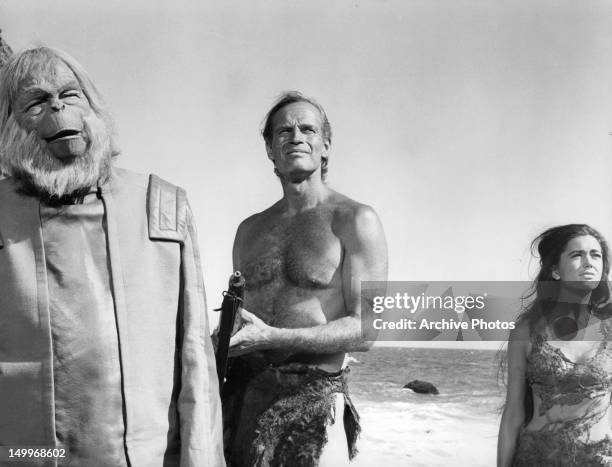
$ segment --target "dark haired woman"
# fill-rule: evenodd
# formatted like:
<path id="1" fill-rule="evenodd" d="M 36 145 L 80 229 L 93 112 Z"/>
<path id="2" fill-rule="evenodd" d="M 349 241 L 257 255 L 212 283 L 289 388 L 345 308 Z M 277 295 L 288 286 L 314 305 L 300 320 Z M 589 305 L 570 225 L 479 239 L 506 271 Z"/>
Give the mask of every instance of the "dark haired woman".
<path id="1" fill-rule="evenodd" d="M 537 243 L 541 268 L 533 286 L 531 303 L 517 320 L 517 326 L 510 336 L 508 351 L 507 399 L 501 421 L 498 444 L 498 467 L 523 466 L 612 466 L 611 394 L 612 388 L 612 327 L 608 318 L 610 312 L 606 305 L 610 297 L 608 284 L 609 262 L 609 248 L 604 238 L 594 229 L 586 225 L 572 224 L 549 229 L 534 240 L 532 247 Z"/>

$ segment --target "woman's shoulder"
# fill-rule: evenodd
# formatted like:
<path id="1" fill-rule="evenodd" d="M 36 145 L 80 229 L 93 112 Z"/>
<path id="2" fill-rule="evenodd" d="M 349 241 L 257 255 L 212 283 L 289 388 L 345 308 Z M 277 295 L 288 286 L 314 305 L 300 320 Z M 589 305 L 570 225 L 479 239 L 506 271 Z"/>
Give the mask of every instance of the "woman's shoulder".
<path id="1" fill-rule="evenodd" d="M 517 353 L 526 356 L 528 355 L 531 349 L 531 330 L 530 323 L 526 320 L 518 320 L 516 323 L 516 327 L 510 332 L 509 339 L 509 353 L 515 354 Z"/>
<path id="2" fill-rule="evenodd" d="M 604 339 L 607 341 L 612 341 L 612 317 L 608 316 L 601 316 L 603 317 L 598 317 L 600 321 L 599 322 L 599 331 Z"/>
<path id="3" fill-rule="evenodd" d="M 590 312 L 586 315 L 586 319 L 583 317 L 580 328 L 583 329 L 583 338 L 586 340 L 603 340 L 608 341 L 612 340 L 612 305 L 608 304 L 590 307 Z"/>
<path id="4" fill-rule="evenodd" d="M 529 322 L 525 319 L 517 320 L 515 328 L 510 332 L 509 341 L 529 341 L 531 338 L 531 327 Z"/>

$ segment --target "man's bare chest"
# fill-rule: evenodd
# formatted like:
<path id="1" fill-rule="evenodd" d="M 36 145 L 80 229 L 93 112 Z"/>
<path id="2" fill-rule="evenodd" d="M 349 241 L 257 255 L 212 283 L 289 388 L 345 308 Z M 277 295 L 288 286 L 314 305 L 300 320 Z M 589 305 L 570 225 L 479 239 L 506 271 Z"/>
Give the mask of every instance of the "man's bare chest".
<path id="1" fill-rule="evenodd" d="M 338 274 L 342 259 L 342 246 L 340 240 L 333 230 L 333 222 L 328 216 L 318 215 L 308 215 L 289 220 L 272 220 L 268 223 L 262 223 L 260 227 L 252 232 L 242 256 L 244 259 L 242 267 L 247 279 L 247 287 L 252 290 L 261 289 L 267 286 L 296 286 L 302 288 L 326 288 L 331 286 Z"/>

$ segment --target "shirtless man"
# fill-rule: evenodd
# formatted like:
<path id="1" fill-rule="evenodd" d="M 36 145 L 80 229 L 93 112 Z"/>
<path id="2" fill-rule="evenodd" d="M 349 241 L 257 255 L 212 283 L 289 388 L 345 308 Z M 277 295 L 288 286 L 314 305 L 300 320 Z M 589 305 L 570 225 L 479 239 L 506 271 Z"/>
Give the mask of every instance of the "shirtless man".
<path id="1" fill-rule="evenodd" d="M 332 190 L 325 182 L 331 144 L 331 128 L 323 108 L 315 101 L 296 92 L 283 94 L 268 113 L 263 132 L 267 152 L 283 188 L 283 198 L 267 209 L 246 219 L 238 228 L 233 251 L 234 268 L 243 272 L 246 280 L 245 307 L 241 313 L 245 325 L 231 340 L 230 355 L 241 356 L 233 361 L 224 393 L 227 453 L 231 465 L 241 466 L 346 464 L 356 452 L 355 440 L 359 430 L 358 417 L 348 397 L 343 363 L 347 352 L 367 351 L 370 345 L 362 335 L 360 281 L 385 281 L 387 274 L 387 249 L 384 234 L 377 215 L 371 208 Z"/>

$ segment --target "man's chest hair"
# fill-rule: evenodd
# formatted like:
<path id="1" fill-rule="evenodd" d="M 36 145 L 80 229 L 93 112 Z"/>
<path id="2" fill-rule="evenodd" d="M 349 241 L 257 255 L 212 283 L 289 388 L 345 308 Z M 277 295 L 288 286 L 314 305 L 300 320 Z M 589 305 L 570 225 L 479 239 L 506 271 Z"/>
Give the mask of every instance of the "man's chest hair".
<path id="1" fill-rule="evenodd" d="M 241 255 L 244 259 L 242 267 L 250 290 L 271 282 L 276 282 L 309 288 L 323 288 L 330 284 L 342 261 L 342 245 L 333 228 L 333 215 L 328 211 L 311 210 L 288 219 L 282 218 L 271 219 L 250 235 L 248 244 L 243 246 L 243 251 Z"/>

